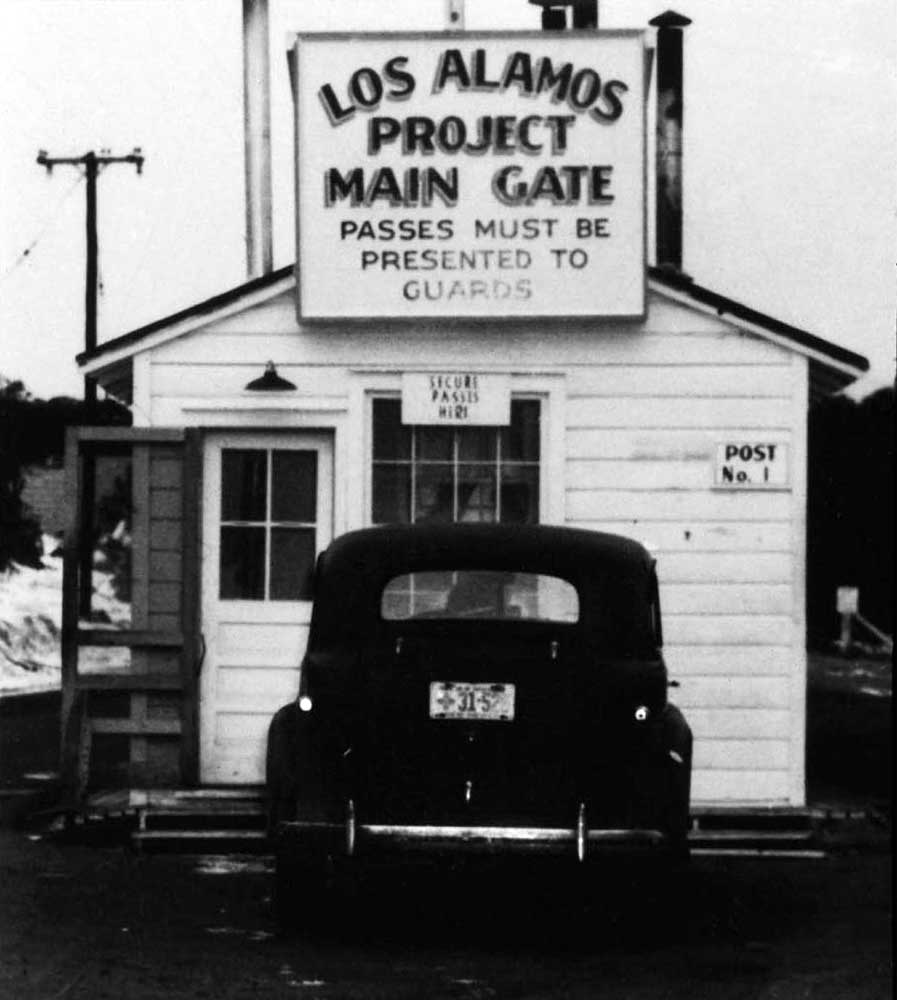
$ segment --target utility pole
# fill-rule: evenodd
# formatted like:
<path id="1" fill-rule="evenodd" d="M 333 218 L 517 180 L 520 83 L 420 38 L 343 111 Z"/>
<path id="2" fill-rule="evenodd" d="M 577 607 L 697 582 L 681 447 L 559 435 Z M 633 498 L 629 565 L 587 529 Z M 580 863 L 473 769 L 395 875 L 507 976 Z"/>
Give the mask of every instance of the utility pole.
<path id="1" fill-rule="evenodd" d="M 85 299 L 85 351 L 92 351 L 97 345 L 97 277 L 98 255 L 97 218 L 97 178 L 100 167 L 115 163 L 131 163 L 136 165 L 137 173 L 141 174 L 144 157 L 138 146 L 129 154 L 117 157 L 110 155 L 105 149 L 98 153 L 90 151 L 79 157 L 50 157 L 45 150 L 40 150 L 37 157 L 37 163 L 45 167 L 50 174 L 54 166 L 61 165 L 83 166 L 86 178 L 86 276 Z M 90 412 L 96 402 L 96 382 L 89 376 L 85 376 L 85 399 Z"/>
<path id="2" fill-rule="evenodd" d="M 144 158 L 138 146 L 129 154 L 117 157 L 110 155 L 108 150 L 90 151 L 79 157 L 50 157 L 45 150 L 40 150 L 36 162 L 45 167 L 49 175 L 56 165 L 70 165 L 84 168 L 86 180 L 86 267 L 84 339 L 86 351 L 92 351 L 97 345 L 98 246 L 97 225 L 97 179 L 100 167 L 115 163 L 132 163 L 141 174 Z M 95 456 L 88 452 L 83 459 L 83 474 L 81 478 L 79 578 L 79 615 L 89 619 L 92 603 L 93 536 L 95 497 Z M 97 398 L 96 381 L 90 376 L 85 376 L 84 395 L 89 419 L 95 415 Z"/>

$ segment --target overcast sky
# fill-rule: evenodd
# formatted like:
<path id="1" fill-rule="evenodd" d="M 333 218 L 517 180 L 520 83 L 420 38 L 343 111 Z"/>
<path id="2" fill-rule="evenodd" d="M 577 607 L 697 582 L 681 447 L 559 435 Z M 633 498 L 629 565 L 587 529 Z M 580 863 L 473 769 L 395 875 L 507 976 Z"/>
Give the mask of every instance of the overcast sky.
<path id="1" fill-rule="evenodd" d="M 140 145 L 147 157 L 142 177 L 129 165 L 111 165 L 99 178 L 101 342 L 241 283 L 245 278 L 240 0 L 0 0 L 0 51 L 4 74 L 0 108 L 0 376 L 23 379 L 34 395 L 79 394 L 81 382 L 73 358 L 83 346 L 84 254 L 84 184 L 74 167 L 58 167 L 49 175 L 34 162 L 39 148 L 59 157 L 107 148 L 119 156 Z M 686 35 L 684 267 L 700 284 L 869 357 L 875 385 L 893 380 L 895 345 L 894 274 L 897 35 L 893 0 L 600 0 L 601 27 L 639 27 L 670 6 L 694 20 Z M 275 267 L 294 261 L 292 117 L 285 57 L 287 32 L 298 30 L 407 30 L 444 28 L 446 0 L 270 0 L 271 17 Z M 466 0 L 467 29 L 537 28 L 540 10 L 523 0 Z"/>

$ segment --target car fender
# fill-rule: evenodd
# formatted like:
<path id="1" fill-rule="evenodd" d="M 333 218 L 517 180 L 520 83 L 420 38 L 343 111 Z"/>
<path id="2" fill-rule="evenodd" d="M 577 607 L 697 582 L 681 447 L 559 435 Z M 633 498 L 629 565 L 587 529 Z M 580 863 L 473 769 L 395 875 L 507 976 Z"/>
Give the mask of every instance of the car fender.
<path id="1" fill-rule="evenodd" d="M 273 833 L 279 821 L 295 819 L 299 786 L 298 764 L 300 719 L 297 702 L 284 706 L 276 712 L 269 726 L 266 753 L 265 784 L 269 834 Z"/>

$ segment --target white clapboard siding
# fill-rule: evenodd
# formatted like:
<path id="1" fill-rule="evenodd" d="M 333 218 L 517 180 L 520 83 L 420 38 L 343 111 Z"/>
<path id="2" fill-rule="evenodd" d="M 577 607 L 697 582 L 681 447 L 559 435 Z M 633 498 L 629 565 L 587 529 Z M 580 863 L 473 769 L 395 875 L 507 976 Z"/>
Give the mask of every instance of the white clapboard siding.
<path id="1" fill-rule="evenodd" d="M 230 362 L 224 359 L 202 363 L 188 362 L 167 363 L 153 362 L 151 369 L 152 392 L 155 398 L 197 398 L 239 395 L 249 382 L 262 376 L 266 360 L 274 360 L 279 375 L 295 383 L 297 395 L 345 397 L 347 390 L 345 371 L 328 366 L 294 365 L 274 358 L 248 363 L 242 361 Z"/>
<path id="2" fill-rule="evenodd" d="M 661 605 L 664 615 L 696 614 L 701 615 L 738 614 L 789 615 L 792 609 L 793 587 L 789 584 L 749 583 L 718 583 L 677 583 L 664 586 L 661 593 Z"/>
<path id="3" fill-rule="evenodd" d="M 718 336 L 723 330 L 729 339 L 749 339 L 716 319 L 651 293 L 648 317 L 638 333 L 683 335 L 707 333 Z M 261 331 L 282 329 L 305 333 L 308 327 L 300 327 L 296 319 L 295 292 L 291 290 L 250 308 L 245 308 L 215 321 L 215 329 L 223 333 L 251 334 Z M 632 340 L 633 326 L 625 321 L 611 320 L 602 321 L 600 332 Z M 595 334 L 595 324 L 573 318 L 565 321 L 565 335 L 581 330 Z M 377 333 L 390 332 L 394 329 L 388 322 L 374 319 L 365 322 L 365 328 Z M 523 328 L 510 319 L 502 323 L 501 334 L 516 334 Z M 444 329 L 454 325 L 456 333 L 473 325 L 462 319 L 454 322 L 445 319 L 441 325 Z"/>
<path id="4" fill-rule="evenodd" d="M 567 481 L 580 489 L 613 490 L 707 490 L 713 486 L 713 469 L 710 462 L 703 460 L 681 461 L 628 461 L 575 459 L 567 462 Z"/>
<path id="5" fill-rule="evenodd" d="M 642 461 L 714 461 L 717 444 L 733 439 L 758 437 L 758 429 L 716 422 L 704 428 L 684 428 L 670 429 L 665 426 L 650 428 L 623 428 L 611 427 L 570 429 L 567 436 L 567 459 L 626 459 Z M 762 428 L 762 437 L 772 443 L 788 442 L 789 437 L 787 429 Z"/>
<path id="6" fill-rule="evenodd" d="M 662 652 L 671 678 L 679 680 L 692 675 L 747 676 L 790 676 L 798 665 L 790 645 L 779 646 L 742 644 L 736 645 L 711 644 L 699 645 L 676 645 L 669 642 L 665 635 L 666 642 Z"/>
<path id="7" fill-rule="evenodd" d="M 710 616 L 688 615 L 664 615 L 663 621 L 664 639 L 673 645 L 700 644 L 716 645 L 722 640 L 732 644 L 783 646 L 791 645 L 793 623 L 790 616 L 766 616 L 756 615 L 736 616 L 718 615 Z"/>
<path id="8" fill-rule="evenodd" d="M 660 398 L 693 396 L 716 397 L 791 398 L 793 377 L 792 368 L 779 357 L 772 357 L 769 364 L 761 363 L 737 365 L 707 364 L 688 364 L 646 365 L 635 367 L 609 366 L 572 368 L 568 376 L 568 399 L 597 397 L 645 397 Z"/>
<path id="9" fill-rule="evenodd" d="M 365 323 L 362 331 L 314 327 L 297 328 L 283 323 L 281 330 L 260 328 L 238 332 L 201 330 L 160 347 L 154 360 L 200 362 L 216 356 L 250 363 L 254 360 L 284 359 L 284 363 L 353 366 L 366 365 L 409 367 L 475 364 L 505 370 L 529 365 L 536 370 L 587 364 L 622 365 L 704 364 L 711 357 L 720 364 L 756 363 L 758 355 L 778 349 L 739 335 L 690 334 L 662 335 L 610 331 L 594 327 L 551 333 L 529 327 L 496 331 L 470 326 L 436 332 Z M 780 359 L 788 356 L 781 350 Z"/>
<path id="10" fill-rule="evenodd" d="M 563 494 L 565 523 L 642 540 L 658 561 L 667 668 L 680 685 L 670 697 L 683 708 L 695 734 L 694 802 L 793 802 L 802 775 L 804 654 L 799 639 L 802 604 L 801 478 L 795 464 L 803 461 L 806 365 L 787 350 L 652 292 L 645 324 L 575 321 L 557 324 L 502 323 L 499 328 L 465 321 L 427 324 L 299 325 L 292 291 L 156 347 L 137 377 L 145 380 L 135 394 L 156 424 L 182 425 L 193 399 L 194 410 L 217 397 L 238 398 L 269 358 L 296 386 L 295 409 L 311 398 L 345 414 L 350 436 L 366 443 L 351 451 L 353 467 L 335 469 L 339 489 L 364 491 L 360 467 L 369 460 L 367 410 L 356 404 L 366 389 L 396 388 L 401 371 L 463 368 L 530 376 L 528 384 L 550 386 L 546 413 L 563 414 L 563 435 L 554 424 L 546 434 L 545 468 Z M 261 773 L 262 761 L 240 761 L 248 741 L 263 747 L 271 707 L 294 696 L 305 629 L 276 624 L 258 630 L 223 623 L 216 640 L 220 660 L 215 738 L 225 773 Z M 751 491 L 714 489 L 713 474 L 718 445 L 734 439 L 788 445 L 794 489 Z M 291 426 L 282 401 L 282 411 L 233 417 L 273 427 Z M 337 530 L 362 526 L 349 518 Z M 369 503 L 365 494 L 353 511 Z"/>
<path id="11" fill-rule="evenodd" d="M 626 518 L 672 520 L 692 519 L 710 521 L 788 520 L 791 509 L 791 497 L 785 491 L 751 492 L 670 492 L 659 497 L 656 493 L 623 490 L 615 492 L 570 488 L 567 494 L 567 519 L 574 523 L 589 521 Z"/>
<path id="12" fill-rule="evenodd" d="M 790 701 L 790 678 L 771 676 L 708 676 L 688 675 L 680 678 L 680 689 L 675 689 L 675 703 L 684 709 L 717 708 L 738 708 L 755 709 L 780 708 L 787 709 Z"/>
<path id="13" fill-rule="evenodd" d="M 761 770 L 755 767 L 735 770 L 709 769 L 695 770 L 692 777 L 691 798 L 693 808 L 702 804 L 720 805 L 727 803 L 785 803 L 789 801 L 789 770 Z"/>
<path id="14" fill-rule="evenodd" d="M 752 582 L 764 584 L 787 583 L 791 581 L 792 558 L 789 553 L 739 552 L 735 553 L 717 552 L 696 553 L 686 552 L 670 552 L 664 554 L 662 560 L 658 557 L 658 575 L 662 587 L 674 583 L 747 583 Z"/>
<path id="15" fill-rule="evenodd" d="M 646 546 L 658 560 L 665 560 L 667 553 L 682 552 L 693 553 L 759 553 L 774 552 L 787 553 L 791 551 L 793 529 L 788 521 L 743 523 L 733 522 L 712 523 L 676 522 L 619 520 L 615 521 L 599 521 L 581 524 L 585 528 L 633 538 Z"/>
<path id="16" fill-rule="evenodd" d="M 790 739 L 790 713 L 787 709 L 732 708 L 689 708 L 687 717 L 696 739 Z"/>
<path id="17" fill-rule="evenodd" d="M 719 398 L 682 397 L 657 399 L 653 398 L 616 396 L 597 399 L 592 397 L 567 399 L 567 419 L 569 428 L 703 428 L 715 426 L 728 426 L 766 430 L 771 428 L 788 429 L 792 417 L 790 399 L 757 399 L 749 397 Z"/>
<path id="18" fill-rule="evenodd" d="M 695 744 L 693 755 L 693 765 L 695 769 L 751 770 L 755 769 L 770 770 L 787 769 L 789 762 L 789 744 L 787 740 L 747 740 L 721 739 L 700 741 Z"/>

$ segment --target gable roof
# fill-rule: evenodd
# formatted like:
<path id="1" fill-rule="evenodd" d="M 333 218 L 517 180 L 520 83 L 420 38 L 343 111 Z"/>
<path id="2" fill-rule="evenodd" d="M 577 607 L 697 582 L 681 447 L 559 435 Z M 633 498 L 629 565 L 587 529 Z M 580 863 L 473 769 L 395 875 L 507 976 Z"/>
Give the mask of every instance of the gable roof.
<path id="1" fill-rule="evenodd" d="M 870 369 L 868 359 L 863 356 L 703 287 L 687 275 L 662 268 L 648 267 L 648 277 L 651 290 L 722 319 L 727 319 L 744 329 L 809 357 L 817 380 L 822 376 L 826 392 L 839 391 Z M 249 307 L 290 289 L 294 282 L 294 265 L 288 265 L 101 344 L 76 356 L 77 363 L 82 366 L 101 367 L 92 363 L 105 358 L 111 363 L 119 363 L 130 355 L 136 353 L 154 339 L 169 340 L 224 314 Z"/>
<path id="2" fill-rule="evenodd" d="M 648 267 L 649 279 L 664 287 L 683 294 L 694 302 L 714 310 L 721 319 L 728 316 L 791 342 L 795 347 L 826 356 L 835 362 L 857 369 L 857 376 L 870 368 L 868 358 L 776 319 L 699 285 L 688 275 L 662 268 Z"/>

